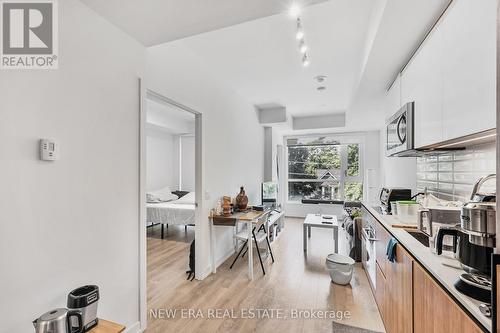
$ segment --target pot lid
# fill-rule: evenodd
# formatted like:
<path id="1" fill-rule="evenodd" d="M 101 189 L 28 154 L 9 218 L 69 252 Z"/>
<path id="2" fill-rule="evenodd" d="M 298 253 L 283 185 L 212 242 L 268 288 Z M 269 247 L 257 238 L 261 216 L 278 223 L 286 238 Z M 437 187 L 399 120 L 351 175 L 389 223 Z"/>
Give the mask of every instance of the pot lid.
<path id="1" fill-rule="evenodd" d="M 464 205 L 464 208 L 469 209 L 473 209 L 492 210 L 496 210 L 496 202 L 469 202 Z"/>
<path id="2" fill-rule="evenodd" d="M 47 312 L 41 316 L 38 320 L 38 322 L 49 321 L 65 320 L 68 310 L 64 308 L 59 308 L 51 311 Z"/>
<path id="3" fill-rule="evenodd" d="M 333 254 L 329 254 L 326 259 L 326 261 L 333 263 L 349 265 L 353 265 L 355 262 L 353 259 L 347 256 L 334 253 Z"/>

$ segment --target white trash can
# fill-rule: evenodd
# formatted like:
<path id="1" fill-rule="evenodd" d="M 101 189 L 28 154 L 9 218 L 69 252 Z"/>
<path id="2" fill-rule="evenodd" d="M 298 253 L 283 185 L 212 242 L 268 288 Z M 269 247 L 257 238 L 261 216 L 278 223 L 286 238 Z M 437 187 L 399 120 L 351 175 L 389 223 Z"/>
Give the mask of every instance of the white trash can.
<path id="1" fill-rule="evenodd" d="M 350 257 L 334 253 L 327 256 L 326 261 L 326 268 L 329 272 L 332 282 L 341 285 L 345 285 L 349 284 L 352 278 L 354 267 L 355 261 Z"/>

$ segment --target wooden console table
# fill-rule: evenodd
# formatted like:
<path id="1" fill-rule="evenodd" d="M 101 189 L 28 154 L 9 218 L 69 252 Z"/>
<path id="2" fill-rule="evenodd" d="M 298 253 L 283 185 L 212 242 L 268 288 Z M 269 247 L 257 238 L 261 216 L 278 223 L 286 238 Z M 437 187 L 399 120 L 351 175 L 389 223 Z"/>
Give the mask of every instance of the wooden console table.
<path id="1" fill-rule="evenodd" d="M 109 321 L 103 319 L 99 319 L 98 325 L 89 331 L 89 333 L 120 333 L 124 331 L 126 327 L 122 325 Z"/>
<path id="2" fill-rule="evenodd" d="M 250 280 L 254 279 L 253 278 L 253 258 L 252 243 L 253 239 L 252 236 L 253 224 L 255 224 L 260 217 L 267 213 L 266 211 L 259 211 L 251 210 L 244 212 L 234 213 L 228 216 L 216 215 L 210 216 L 211 228 L 211 236 L 210 234 L 211 242 L 211 257 L 212 273 L 216 274 L 215 246 L 215 226 L 229 226 L 234 227 L 237 222 L 244 222 L 247 224 L 248 238 L 248 243 L 247 245 L 249 250 L 247 255 L 248 261 L 248 275 Z"/>

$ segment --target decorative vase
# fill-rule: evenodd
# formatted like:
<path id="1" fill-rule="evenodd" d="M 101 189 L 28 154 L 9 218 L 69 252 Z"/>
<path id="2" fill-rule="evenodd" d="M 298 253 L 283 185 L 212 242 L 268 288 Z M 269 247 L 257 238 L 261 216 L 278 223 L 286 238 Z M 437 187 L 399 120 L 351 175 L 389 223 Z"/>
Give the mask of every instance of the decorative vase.
<path id="1" fill-rule="evenodd" d="M 235 202 L 236 200 L 236 205 L 239 210 L 245 210 L 247 207 L 248 202 L 248 198 L 245 193 L 244 187 L 242 185 L 240 188 L 240 192 L 237 196 Z"/>

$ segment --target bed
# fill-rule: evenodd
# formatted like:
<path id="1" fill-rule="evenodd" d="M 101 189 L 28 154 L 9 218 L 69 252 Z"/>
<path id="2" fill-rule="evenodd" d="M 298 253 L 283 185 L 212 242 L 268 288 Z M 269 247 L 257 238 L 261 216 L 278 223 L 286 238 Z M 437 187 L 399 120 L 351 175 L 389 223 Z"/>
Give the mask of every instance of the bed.
<path id="1" fill-rule="evenodd" d="M 153 203 L 149 202 L 146 204 L 147 212 L 147 224 L 158 224 L 162 224 L 162 239 L 163 237 L 163 225 L 195 225 L 195 192 L 190 192 L 179 199 L 166 202 Z"/>

